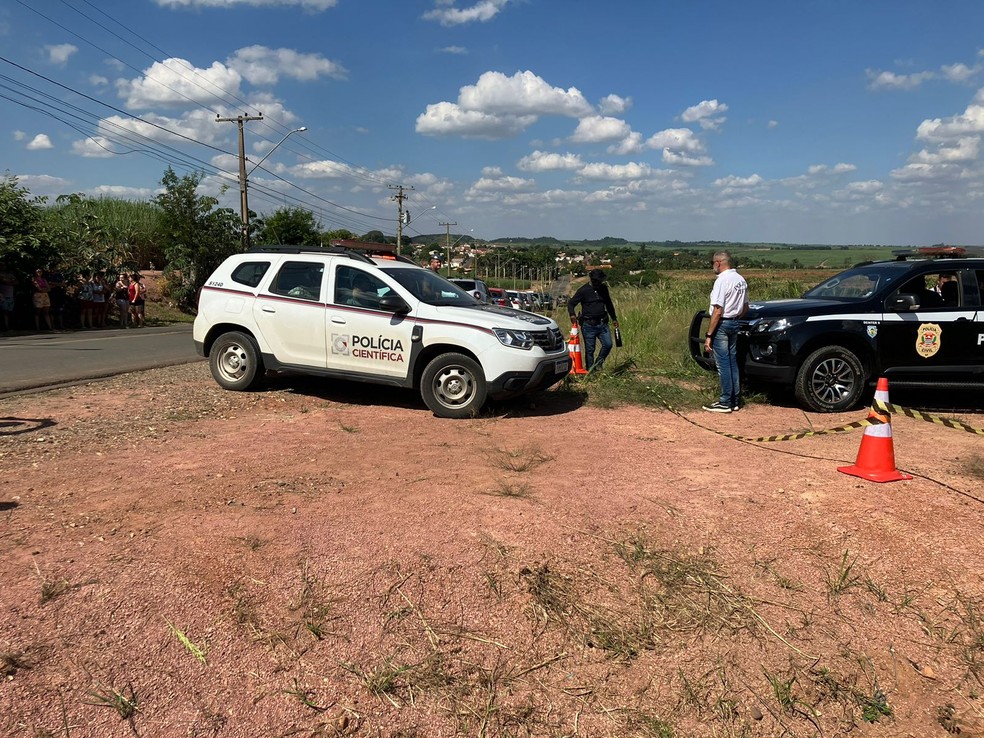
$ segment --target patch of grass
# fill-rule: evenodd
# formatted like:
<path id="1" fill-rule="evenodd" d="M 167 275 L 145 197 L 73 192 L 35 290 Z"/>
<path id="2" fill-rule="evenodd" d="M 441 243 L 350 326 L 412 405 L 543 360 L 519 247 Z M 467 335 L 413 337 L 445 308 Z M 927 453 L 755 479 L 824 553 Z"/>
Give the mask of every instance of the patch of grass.
<path id="1" fill-rule="evenodd" d="M 505 449 L 494 449 L 489 453 L 491 464 L 503 470 L 513 472 L 527 472 L 554 458 L 546 453 L 537 445 L 527 445 L 515 450 Z"/>
<path id="2" fill-rule="evenodd" d="M 836 569 L 825 568 L 824 572 L 829 597 L 840 595 L 848 590 L 861 584 L 861 576 L 854 570 L 857 563 L 857 557 L 849 561 L 849 551 L 845 550 Z"/>
<path id="3" fill-rule="evenodd" d="M 506 480 L 498 480 L 495 487 L 487 494 L 495 496 L 513 498 L 526 499 L 532 497 L 532 492 L 528 483 L 511 482 Z"/>
<path id="4" fill-rule="evenodd" d="M 383 662 L 365 670 L 352 663 L 342 663 L 341 667 L 358 677 L 366 689 L 373 695 L 387 698 L 393 705 L 398 704 L 392 699 L 406 684 L 402 679 L 403 675 L 415 668 L 413 665 L 405 664 L 396 665 L 391 658 L 387 658 Z"/>
<path id="5" fill-rule="evenodd" d="M 178 640 L 200 663 L 207 664 L 206 653 L 206 649 L 202 646 L 196 644 L 182 631 L 176 627 L 169 621 L 165 619 L 169 629 Z"/>
<path id="6" fill-rule="evenodd" d="M 314 700 L 315 692 L 301 687 L 297 678 L 293 678 L 293 688 L 282 690 L 284 694 L 291 696 L 297 699 L 302 705 L 318 712 L 324 712 L 332 706 L 330 705 L 321 706 Z"/>
<path id="7" fill-rule="evenodd" d="M 341 430 L 347 433 L 358 433 L 359 431 L 358 427 L 348 425 L 339 420 L 339 426 Z"/>
<path id="8" fill-rule="evenodd" d="M 318 640 L 322 640 L 329 633 L 326 626 L 332 607 L 331 602 L 325 591 L 324 583 L 311 572 L 309 563 L 305 562 L 300 570 L 301 588 L 296 602 L 290 608 L 301 613 L 301 621 L 305 629 Z"/>
<path id="9" fill-rule="evenodd" d="M 113 688 L 101 688 L 90 691 L 89 695 L 96 701 L 87 703 L 87 704 L 112 708 L 125 720 L 132 718 L 139 710 L 137 697 L 132 685 L 127 685 L 126 691 Z"/>

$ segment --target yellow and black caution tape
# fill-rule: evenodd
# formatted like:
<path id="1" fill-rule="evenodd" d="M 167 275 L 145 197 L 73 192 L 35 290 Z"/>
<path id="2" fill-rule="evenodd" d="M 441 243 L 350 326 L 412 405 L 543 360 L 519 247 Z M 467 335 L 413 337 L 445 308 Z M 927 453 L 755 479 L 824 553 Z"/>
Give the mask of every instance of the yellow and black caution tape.
<path id="1" fill-rule="evenodd" d="M 984 430 L 953 419 L 944 418 L 925 412 L 887 403 L 875 398 L 870 408 L 872 414 L 867 418 L 831 428 L 787 434 L 758 437 L 749 437 L 723 432 L 697 424 L 660 398 L 666 408 L 688 422 L 722 436 L 743 442 L 768 443 L 798 440 L 809 437 L 842 433 L 865 427 L 883 424 L 890 421 L 880 416 L 887 416 L 894 413 L 953 429 L 961 430 L 978 435 L 984 435 Z"/>
<path id="2" fill-rule="evenodd" d="M 893 413 L 909 417 L 949 428 L 960 430 L 978 435 L 984 435 L 984 429 L 977 428 L 956 420 L 941 417 L 928 413 L 887 403 L 875 398 L 871 406 L 873 411 L 887 413 Z"/>
<path id="3" fill-rule="evenodd" d="M 870 426 L 883 424 L 887 422 L 878 417 L 870 417 L 863 420 L 825 429 L 788 434 L 759 437 L 747 437 L 716 431 L 712 431 L 718 434 L 732 439 L 747 442 L 765 443 L 797 440 L 808 437 L 849 432 L 856 429 Z"/>

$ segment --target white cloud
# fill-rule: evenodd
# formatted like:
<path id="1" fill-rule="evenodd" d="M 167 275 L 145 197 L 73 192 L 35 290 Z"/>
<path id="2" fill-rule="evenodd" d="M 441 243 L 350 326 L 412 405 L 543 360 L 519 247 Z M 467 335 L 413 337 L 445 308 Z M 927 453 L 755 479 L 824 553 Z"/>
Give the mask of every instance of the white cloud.
<path id="1" fill-rule="evenodd" d="M 984 132 L 984 105 L 978 104 L 970 104 L 962 114 L 946 118 L 939 118 L 923 121 L 917 128 L 917 138 L 932 141 L 941 141 Z"/>
<path id="2" fill-rule="evenodd" d="M 909 161 L 925 164 L 958 163 L 978 160 L 980 152 L 980 136 L 970 136 L 958 139 L 954 142 L 948 142 L 939 145 L 935 153 L 931 153 L 924 149 L 912 156 Z"/>
<path id="3" fill-rule="evenodd" d="M 951 65 L 942 65 L 941 70 L 942 76 L 947 80 L 952 82 L 961 83 L 966 82 L 979 73 L 981 69 L 981 65 L 977 65 L 970 67 L 962 63 L 958 63 Z"/>
<path id="4" fill-rule="evenodd" d="M 604 115 L 618 115 L 623 113 L 632 105 L 632 98 L 624 98 L 615 94 L 609 94 L 600 101 L 598 107 L 600 113 Z"/>
<path id="5" fill-rule="evenodd" d="M 657 132 L 646 141 L 646 146 L 651 149 L 667 149 L 691 152 L 699 152 L 704 150 L 704 145 L 691 129 L 683 128 L 667 129 Z"/>
<path id="6" fill-rule="evenodd" d="M 577 143 L 594 143 L 612 141 L 624 139 L 631 131 L 630 126 L 624 121 L 618 118 L 598 116 L 590 116 L 581 119 L 570 140 Z"/>
<path id="7" fill-rule="evenodd" d="M 591 114 L 593 110 L 580 91 L 573 87 L 566 90 L 552 86 L 529 70 L 508 77 L 502 73 L 489 71 L 482 74 L 476 84 L 462 87 L 459 92 L 458 104 L 465 110 L 496 114 L 527 115 L 556 115 L 572 117 L 580 117 Z"/>
<path id="8" fill-rule="evenodd" d="M 228 68 L 234 70 L 253 85 L 274 85 L 282 75 L 304 81 L 315 80 L 322 76 L 345 79 L 348 73 L 344 67 L 317 54 L 307 54 L 284 48 L 272 49 L 259 44 L 238 49 L 226 62 Z"/>
<path id="9" fill-rule="evenodd" d="M 767 124 L 767 128 L 769 129 L 773 129 L 778 127 L 779 126 L 779 122 L 775 120 L 769 120 Z"/>
<path id="10" fill-rule="evenodd" d="M 663 161 L 670 166 L 711 166 L 714 162 L 710 157 L 704 156 L 688 156 L 685 154 L 678 154 L 667 148 L 663 148 Z"/>
<path id="11" fill-rule="evenodd" d="M 448 27 L 473 22 L 487 22 L 496 16 L 507 4 L 510 0 L 481 0 L 470 7 L 462 8 L 454 7 L 452 2 L 438 2 L 436 8 L 423 14 L 424 19 L 437 21 L 443 26 Z"/>
<path id="12" fill-rule="evenodd" d="M 418 134 L 438 136 L 456 135 L 468 138 L 498 139 L 515 136 L 537 121 L 537 116 L 496 115 L 470 110 L 464 110 L 456 104 L 447 101 L 427 106 L 426 111 L 417 117 L 415 129 Z"/>
<path id="13" fill-rule="evenodd" d="M 530 71 L 518 72 L 511 77 L 498 72 L 484 72 L 476 84 L 460 87 L 457 103 L 445 101 L 427 106 L 425 112 L 418 116 L 415 130 L 424 135 L 456 135 L 465 137 L 495 139 L 514 136 L 536 122 L 541 115 L 558 115 L 568 117 L 581 117 L 593 113 L 593 108 L 576 88 L 565 90 L 551 86 Z"/>
<path id="14" fill-rule="evenodd" d="M 127 107 L 144 109 L 160 105 L 213 105 L 221 97 L 235 96 L 239 94 L 241 78 L 240 73 L 216 61 L 207 69 L 197 69 L 184 59 L 170 58 L 160 62 L 156 62 L 139 78 L 130 81 L 119 79 L 116 84 L 120 97 L 125 98 Z"/>
<path id="15" fill-rule="evenodd" d="M 101 87 L 105 86 L 109 84 L 109 79 L 101 75 L 94 74 L 90 75 L 88 79 L 89 83 L 95 87 Z"/>
<path id="16" fill-rule="evenodd" d="M 520 170 L 533 172 L 552 171 L 575 170 L 583 166 L 581 158 L 575 154 L 569 152 L 564 154 L 545 152 L 537 150 L 531 154 L 520 159 L 517 165 Z"/>
<path id="17" fill-rule="evenodd" d="M 592 163 L 584 166 L 579 172 L 581 178 L 593 180 L 636 180 L 650 176 L 652 170 L 649 164 L 630 162 L 626 164 L 616 165 L 604 163 Z"/>
<path id="18" fill-rule="evenodd" d="M 626 155 L 638 153 L 643 150 L 642 137 L 640 133 L 632 131 L 619 143 L 608 148 L 608 153 L 618 155 Z"/>
<path id="19" fill-rule="evenodd" d="M 697 123 L 704 129 L 716 130 L 727 120 L 722 114 L 728 110 L 728 105 L 721 103 L 716 99 L 712 100 L 705 100 L 697 104 L 686 109 L 681 115 L 681 119 L 687 123 Z"/>
<path id="20" fill-rule="evenodd" d="M 863 194 L 872 194 L 881 190 L 884 188 L 884 184 L 878 180 L 869 180 L 867 181 L 859 181 L 848 183 L 847 188 L 849 191 Z"/>
<path id="21" fill-rule="evenodd" d="M 745 188 L 758 186 L 764 182 L 763 178 L 758 174 L 754 174 L 748 177 L 739 177 L 734 175 L 730 175 L 716 180 L 712 183 L 714 186 L 726 188 Z"/>
<path id="22" fill-rule="evenodd" d="M 440 49 L 441 52 L 450 54 L 459 55 L 463 55 L 468 54 L 468 49 L 464 47 L 460 46 L 452 45 Z"/>
<path id="23" fill-rule="evenodd" d="M 887 71 L 878 72 L 869 68 L 866 72 L 869 80 L 869 87 L 876 90 L 883 89 L 912 90 L 920 86 L 923 82 L 935 78 L 935 73 L 927 71 L 906 75 L 902 75 Z"/>
<path id="24" fill-rule="evenodd" d="M 339 0 L 156 0 L 157 5 L 168 8 L 197 8 L 204 7 L 226 9 L 232 9 L 243 6 L 266 7 L 288 7 L 297 6 L 310 11 L 322 11 L 336 6 Z"/>
<path id="25" fill-rule="evenodd" d="M 108 158 L 120 152 L 120 148 L 112 141 L 102 136 L 96 136 L 73 142 L 72 147 L 73 153 L 84 158 Z"/>
<path id="26" fill-rule="evenodd" d="M 360 168 L 356 168 L 344 163 L 331 160 L 319 160 L 321 161 L 306 162 L 289 168 L 290 173 L 300 178 L 307 179 L 331 179 L 347 177 L 357 177 L 361 179 L 375 178 L 375 173 Z M 382 181 L 392 181 L 392 177 L 381 177 Z"/>
<path id="27" fill-rule="evenodd" d="M 26 146 L 26 150 L 44 150 L 53 148 L 53 145 L 46 134 L 37 134 Z"/>
<path id="28" fill-rule="evenodd" d="M 16 129 L 13 133 L 13 137 L 15 141 L 21 141 L 27 138 L 27 134 L 24 132 Z"/>
<path id="29" fill-rule="evenodd" d="M 46 45 L 44 48 L 48 55 L 48 60 L 51 64 L 62 65 L 66 63 L 70 57 L 78 51 L 77 47 L 71 44 L 66 43 L 57 45 Z"/>
<path id="30" fill-rule="evenodd" d="M 39 175 L 17 174 L 18 185 L 29 190 L 34 194 L 62 194 L 70 189 L 72 184 L 71 180 L 48 175 Z"/>

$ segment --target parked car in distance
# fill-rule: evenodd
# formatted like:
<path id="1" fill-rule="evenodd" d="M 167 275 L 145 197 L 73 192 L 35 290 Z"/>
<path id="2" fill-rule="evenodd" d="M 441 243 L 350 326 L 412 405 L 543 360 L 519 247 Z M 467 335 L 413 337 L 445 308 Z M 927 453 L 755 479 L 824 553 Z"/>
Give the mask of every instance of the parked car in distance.
<path id="1" fill-rule="evenodd" d="M 489 290 L 490 300 L 492 304 L 509 307 L 512 306 L 511 302 L 504 289 L 494 287 L 490 287 Z"/>
<path id="2" fill-rule="evenodd" d="M 490 304 L 491 301 L 488 287 L 484 281 L 475 279 L 462 279 L 456 278 L 448 280 L 457 285 L 462 289 L 470 294 L 483 304 Z"/>

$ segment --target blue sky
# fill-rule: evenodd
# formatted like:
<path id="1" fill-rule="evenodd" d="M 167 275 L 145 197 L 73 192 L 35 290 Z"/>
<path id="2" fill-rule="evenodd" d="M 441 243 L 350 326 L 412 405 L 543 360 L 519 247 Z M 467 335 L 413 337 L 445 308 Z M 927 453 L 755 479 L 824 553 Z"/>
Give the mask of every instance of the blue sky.
<path id="1" fill-rule="evenodd" d="M 246 123 L 250 208 L 264 214 L 286 205 L 311 209 L 324 228 L 397 232 L 393 184 L 408 188 L 409 234 L 451 231 L 486 238 L 545 235 L 568 240 L 617 236 L 633 240 L 715 240 L 909 245 L 984 243 L 984 4 L 976 0 L 757 1 L 565 0 L 7 0 L 0 8 L 0 166 L 34 194 L 52 196 L 73 192 L 141 199 L 153 197 L 168 163 L 180 174 L 204 171 L 203 189 L 238 210 L 237 126 L 214 118 L 263 113 L 265 120 Z"/>

